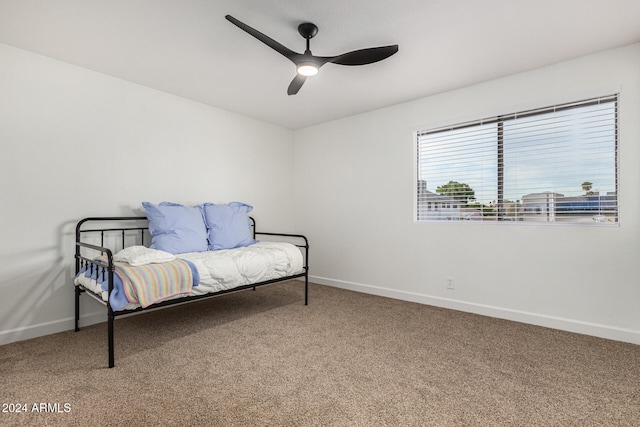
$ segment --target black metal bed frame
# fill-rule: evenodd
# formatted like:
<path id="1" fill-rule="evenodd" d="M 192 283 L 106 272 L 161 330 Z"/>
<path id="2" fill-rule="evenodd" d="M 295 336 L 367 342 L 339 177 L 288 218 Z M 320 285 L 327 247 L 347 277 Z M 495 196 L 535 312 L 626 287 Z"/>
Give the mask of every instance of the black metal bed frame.
<path id="1" fill-rule="evenodd" d="M 253 239 L 257 236 L 266 236 L 277 237 L 296 240 L 295 246 L 304 250 L 304 257 L 303 272 L 289 276 L 241 286 L 235 288 L 202 295 L 187 296 L 168 300 L 161 301 L 145 308 L 140 308 L 114 311 L 109 302 L 111 293 L 113 289 L 115 268 L 113 260 L 113 251 L 105 246 L 105 237 L 121 235 L 121 248 L 125 247 L 125 237 L 135 237 L 134 233 L 138 233 L 140 244 L 144 244 L 145 234 L 149 239 L 148 225 L 139 226 L 140 221 L 147 221 L 147 217 L 90 217 L 80 220 L 76 226 L 75 261 L 75 275 L 84 267 L 100 269 L 107 274 L 109 299 L 105 302 L 100 295 L 80 285 L 75 286 L 75 331 L 79 331 L 80 309 L 80 295 L 85 293 L 107 307 L 108 341 L 108 350 L 109 368 L 115 367 L 114 334 L 114 319 L 119 316 L 183 303 L 189 301 L 205 299 L 240 291 L 266 285 L 298 278 L 304 278 L 304 304 L 308 306 L 308 259 L 309 245 L 308 240 L 304 235 L 283 233 L 257 232 L 254 218 L 250 217 Z M 82 242 L 82 236 L 87 233 L 100 233 L 100 246 Z M 95 228 L 83 229 L 83 225 L 94 222 L 105 224 L 128 223 L 128 226 L 111 226 L 107 228 Z M 106 256 L 107 262 L 102 262 L 84 255 L 82 248 L 92 250 Z"/>

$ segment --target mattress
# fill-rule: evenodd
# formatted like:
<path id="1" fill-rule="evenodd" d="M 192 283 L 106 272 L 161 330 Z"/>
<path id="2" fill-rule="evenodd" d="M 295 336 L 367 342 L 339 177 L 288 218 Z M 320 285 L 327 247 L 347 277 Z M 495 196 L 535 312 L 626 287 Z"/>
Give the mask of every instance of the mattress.
<path id="1" fill-rule="evenodd" d="M 188 295 L 202 295 L 236 288 L 240 286 L 253 284 L 294 275 L 302 273 L 304 269 L 302 253 L 296 246 L 285 242 L 259 242 L 246 247 L 231 249 L 175 254 L 176 258 L 188 261 L 194 265 L 198 272 L 199 280 L 191 289 Z M 80 285 L 102 297 L 103 301 L 107 301 L 108 293 L 97 280 L 80 273 L 75 279 L 75 284 Z M 114 310 L 127 310 L 137 308 L 138 304 L 115 304 L 112 297 L 111 304 Z M 180 295 L 165 299 L 176 299 L 186 295 Z"/>

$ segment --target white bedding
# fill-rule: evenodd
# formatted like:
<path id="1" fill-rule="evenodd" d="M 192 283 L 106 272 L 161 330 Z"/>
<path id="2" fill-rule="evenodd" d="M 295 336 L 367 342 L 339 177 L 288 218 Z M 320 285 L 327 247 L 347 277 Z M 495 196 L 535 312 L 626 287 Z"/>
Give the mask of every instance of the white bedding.
<path id="1" fill-rule="evenodd" d="M 236 287 L 284 277 L 303 272 L 303 258 L 300 250 L 292 244 L 283 242 L 259 242 L 249 246 L 233 249 L 176 254 L 176 258 L 184 259 L 192 262 L 196 267 L 200 276 L 200 283 L 192 288 L 191 295 L 201 295 L 231 289 Z M 76 278 L 76 282 L 102 296 L 103 301 L 107 301 L 107 294 L 96 281 L 81 275 Z M 122 309 L 131 309 L 137 306 L 130 304 Z"/>

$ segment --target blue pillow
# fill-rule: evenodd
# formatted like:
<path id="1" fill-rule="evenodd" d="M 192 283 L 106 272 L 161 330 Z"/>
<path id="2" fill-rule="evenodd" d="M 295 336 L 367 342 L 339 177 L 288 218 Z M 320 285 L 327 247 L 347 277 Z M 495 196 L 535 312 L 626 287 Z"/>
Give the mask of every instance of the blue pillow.
<path id="1" fill-rule="evenodd" d="M 142 202 L 146 215 L 149 220 L 149 230 L 152 237 L 151 248 L 169 252 L 173 254 L 204 251 L 208 250 L 207 231 L 201 210 L 197 207 L 190 207 L 168 202 L 163 202 L 158 205 L 148 202 Z"/>
<path id="2" fill-rule="evenodd" d="M 208 232 L 209 246 L 209 250 L 229 249 L 247 246 L 258 242 L 252 238 L 251 223 L 248 214 L 254 208 L 250 205 L 238 202 L 232 202 L 228 204 L 219 204 L 207 203 L 199 205 L 203 212 Z"/>

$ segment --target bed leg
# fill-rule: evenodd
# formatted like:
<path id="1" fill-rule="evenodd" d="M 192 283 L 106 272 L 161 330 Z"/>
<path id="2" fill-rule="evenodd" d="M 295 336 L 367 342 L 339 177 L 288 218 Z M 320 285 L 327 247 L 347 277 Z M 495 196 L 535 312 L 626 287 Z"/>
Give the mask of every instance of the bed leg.
<path id="1" fill-rule="evenodd" d="M 79 304 L 80 306 L 80 290 L 78 286 L 75 286 L 75 332 L 79 331 L 79 325 L 80 309 Z"/>
<path id="2" fill-rule="evenodd" d="M 114 363 L 114 317 L 113 312 L 110 306 L 108 308 L 108 348 L 109 368 L 113 368 L 115 364 Z"/>
<path id="3" fill-rule="evenodd" d="M 308 275 L 305 275 L 305 305 L 308 305 Z"/>

